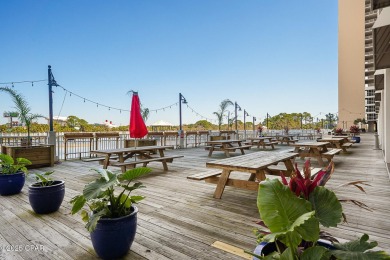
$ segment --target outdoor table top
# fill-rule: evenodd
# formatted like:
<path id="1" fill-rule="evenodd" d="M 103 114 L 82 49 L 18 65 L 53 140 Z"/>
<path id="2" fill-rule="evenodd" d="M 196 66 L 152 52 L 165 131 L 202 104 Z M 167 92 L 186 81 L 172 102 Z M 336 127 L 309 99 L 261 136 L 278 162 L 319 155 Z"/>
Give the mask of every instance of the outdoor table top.
<path id="1" fill-rule="evenodd" d="M 246 139 L 248 140 L 270 140 L 274 137 L 250 137 L 248 138 Z"/>
<path id="2" fill-rule="evenodd" d="M 345 138 L 320 138 L 322 139 L 318 139 L 318 141 L 323 142 L 337 142 L 345 140 Z"/>
<path id="3" fill-rule="evenodd" d="M 116 162 L 120 163 L 124 163 L 127 159 L 132 157 L 135 155 L 140 155 L 149 159 L 153 158 L 148 155 L 148 152 L 158 150 L 160 158 L 164 158 L 164 150 L 167 149 L 172 149 L 175 147 L 171 146 L 141 146 L 139 147 L 132 147 L 116 149 L 97 150 L 93 150 L 89 153 L 96 154 L 101 154 L 105 155 L 105 157 L 103 163 L 103 169 L 107 169 L 110 164 L 111 166 L 110 158 L 112 154 L 114 154 L 118 155 L 118 159 Z M 124 164 L 121 168 L 122 172 L 126 172 L 126 167 Z M 167 169 L 166 162 L 164 160 L 163 164 L 166 171 Z"/>
<path id="4" fill-rule="evenodd" d="M 175 147 L 171 146 L 140 146 L 138 147 L 133 147 L 114 149 L 109 149 L 93 150 L 89 151 L 92 153 L 109 154 L 127 153 L 144 151 L 155 150 L 159 150 L 172 149 Z"/>
<path id="5" fill-rule="evenodd" d="M 292 144 L 292 146 L 299 147 L 323 147 L 329 144 L 329 142 L 307 142 L 303 143 L 300 143 Z"/>
<path id="6" fill-rule="evenodd" d="M 241 140 L 232 140 L 228 139 L 230 140 L 219 140 L 211 141 L 207 141 L 207 144 L 223 144 L 236 143 L 240 143 L 243 141 Z"/>
<path id="7" fill-rule="evenodd" d="M 251 173 L 256 172 L 262 169 L 264 169 L 271 165 L 290 159 L 292 159 L 298 155 L 298 153 L 278 153 L 258 152 L 254 152 L 254 153 L 243 155 L 236 157 L 229 158 L 207 162 L 205 167 L 227 169 L 233 171 L 249 172 Z"/>

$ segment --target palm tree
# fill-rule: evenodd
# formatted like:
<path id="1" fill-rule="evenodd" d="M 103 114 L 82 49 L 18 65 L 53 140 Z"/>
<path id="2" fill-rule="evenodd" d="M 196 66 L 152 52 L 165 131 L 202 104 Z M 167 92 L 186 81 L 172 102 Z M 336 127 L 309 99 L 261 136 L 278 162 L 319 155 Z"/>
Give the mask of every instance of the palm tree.
<path id="1" fill-rule="evenodd" d="M 149 116 L 150 110 L 147 108 L 143 108 L 141 104 L 141 115 L 144 121 L 146 122 Z"/>
<path id="2" fill-rule="evenodd" d="M 225 115 L 225 113 L 227 109 L 230 105 L 233 105 L 233 102 L 228 99 L 224 99 L 220 104 L 220 108 L 218 112 L 213 112 L 217 117 L 218 124 L 219 130 L 221 130 L 221 126 L 223 122 L 223 119 Z"/>
<path id="3" fill-rule="evenodd" d="M 0 91 L 4 91 L 9 93 L 11 96 L 15 105 L 15 108 L 19 114 L 18 117 L 19 118 L 21 122 L 25 124 L 27 128 L 27 145 L 31 145 L 30 136 L 30 127 L 33 120 L 43 117 L 42 115 L 38 114 L 31 114 L 31 109 L 28 104 L 27 102 L 22 95 L 18 93 L 14 90 L 8 87 L 0 87 Z"/>

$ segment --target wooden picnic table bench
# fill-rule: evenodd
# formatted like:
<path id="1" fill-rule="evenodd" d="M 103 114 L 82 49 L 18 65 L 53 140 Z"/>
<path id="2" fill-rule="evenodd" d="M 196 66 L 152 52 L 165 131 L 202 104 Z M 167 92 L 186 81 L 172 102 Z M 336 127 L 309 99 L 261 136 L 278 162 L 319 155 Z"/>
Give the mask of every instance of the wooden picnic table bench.
<path id="1" fill-rule="evenodd" d="M 180 158 L 185 156 L 180 155 L 176 155 L 174 156 L 154 157 L 153 157 L 146 159 L 137 160 L 133 161 L 115 162 L 114 162 L 109 165 L 114 166 L 120 167 L 127 166 L 131 166 L 135 167 L 138 164 L 143 164 L 143 167 L 146 167 L 149 162 L 162 162 L 164 170 L 167 171 L 168 169 L 166 163 L 172 163 L 174 158 Z"/>
<path id="2" fill-rule="evenodd" d="M 265 174 L 274 174 L 271 172 L 267 171 L 268 167 L 272 165 L 276 165 L 279 163 L 284 163 L 286 170 L 286 175 L 289 176 L 294 170 L 292 159 L 298 154 L 294 153 L 279 153 L 259 152 L 255 152 L 250 154 L 208 162 L 206 163 L 206 167 L 214 169 L 199 173 L 187 177 L 188 179 L 197 180 L 204 180 L 209 183 L 217 184 L 214 194 L 214 198 L 220 199 L 226 186 L 231 186 L 244 189 L 253 190 L 257 190 L 260 181 L 265 180 Z M 232 171 L 250 174 L 248 180 L 232 178 L 231 179 L 230 174 Z"/>
<path id="3" fill-rule="evenodd" d="M 253 146 L 257 146 L 257 148 L 261 148 L 259 147 L 262 146 L 264 150 L 266 146 L 270 146 L 273 150 L 275 147 L 273 146 L 279 143 L 275 140 L 276 141 L 272 141 L 273 138 L 271 137 L 256 137 L 252 138 L 247 138 L 247 142 L 244 143 L 248 145 L 250 145 L 249 144 Z"/>
<path id="4" fill-rule="evenodd" d="M 207 145 L 205 149 L 210 151 L 209 152 L 208 156 L 211 157 L 212 153 L 215 151 L 224 151 L 226 156 L 226 157 L 230 157 L 230 152 L 235 152 L 236 150 L 240 150 L 243 155 L 245 154 L 244 151 L 249 149 L 253 146 L 251 145 L 241 145 L 242 141 L 240 140 L 218 140 L 214 141 L 210 141 L 206 142 Z"/>
<path id="5" fill-rule="evenodd" d="M 122 172 L 125 172 L 127 166 L 131 166 L 135 167 L 136 164 L 141 164 L 146 165 L 150 162 L 154 161 L 158 161 L 162 162 L 164 170 L 168 170 L 167 162 L 172 162 L 174 158 L 184 157 L 182 156 L 164 156 L 164 150 L 169 149 L 173 149 L 173 146 L 143 146 L 141 147 L 131 147 L 118 149 L 100 150 L 95 150 L 90 152 L 93 154 L 104 155 L 103 168 L 107 169 L 108 166 L 112 166 L 121 167 Z M 158 157 L 151 157 L 151 151 L 158 151 Z M 118 159 L 114 161 L 110 160 L 112 155 L 117 155 Z M 133 158 L 133 161 L 125 161 L 130 158 Z"/>
<path id="6" fill-rule="evenodd" d="M 299 141 L 298 139 L 294 138 L 294 135 L 275 135 L 277 136 L 272 136 L 281 144 L 286 143 L 287 145 L 294 144 Z"/>
<path id="7" fill-rule="evenodd" d="M 323 157 L 326 158 L 329 162 L 333 157 L 334 155 L 339 153 L 343 150 L 341 149 L 334 149 L 328 150 L 327 147 L 331 143 L 325 142 L 307 142 L 303 143 L 293 144 L 293 146 L 295 146 L 294 152 L 297 153 L 300 158 L 303 159 L 306 157 L 309 157 L 316 158 L 320 166 L 324 166 L 324 163 L 322 159 Z"/>
<path id="8" fill-rule="evenodd" d="M 352 144 L 350 141 L 349 143 L 347 138 L 340 138 L 334 137 L 332 138 L 323 138 L 316 140 L 319 142 L 325 142 L 329 143 L 328 146 L 329 147 L 340 149 L 345 153 L 347 153 L 347 151 L 346 149 L 352 146 Z"/>

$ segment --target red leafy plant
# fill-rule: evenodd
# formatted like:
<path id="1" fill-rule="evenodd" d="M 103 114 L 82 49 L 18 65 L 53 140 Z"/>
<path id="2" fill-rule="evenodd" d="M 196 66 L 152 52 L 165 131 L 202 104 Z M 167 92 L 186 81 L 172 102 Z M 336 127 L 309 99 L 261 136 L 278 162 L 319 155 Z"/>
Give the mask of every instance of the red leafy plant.
<path id="1" fill-rule="evenodd" d="M 355 125 L 351 125 L 350 128 L 350 132 L 353 133 L 358 133 L 359 131 L 359 127 Z"/>
<path id="2" fill-rule="evenodd" d="M 342 134 L 343 133 L 343 129 L 341 128 L 337 128 L 333 131 L 337 134 Z"/>
<path id="3" fill-rule="evenodd" d="M 332 160 L 324 170 L 322 170 L 312 177 L 310 159 L 304 163 L 303 175 L 296 165 L 289 180 L 281 173 L 281 182 L 277 179 L 268 179 L 260 183 L 258 192 L 257 205 L 262 220 L 257 223 L 268 230 L 256 229 L 257 241 L 260 247 L 271 243 L 276 249 L 266 257 L 256 254 L 248 253 L 260 259 L 350 259 L 390 259 L 384 251 L 368 251 L 376 246 L 377 242 L 367 242 L 369 237 L 365 234 L 358 240 L 341 244 L 329 234 L 320 230 L 320 225 L 326 227 L 336 227 L 342 220 L 346 221 L 340 202 L 352 202 L 361 207 L 368 209 L 365 204 L 351 200 L 339 200 L 334 192 L 324 187 L 334 172 L 335 167 Z M 363 181 L 355 181 L 340 186 L 353 185 L 365 192 L 361 184 L 367 184 Z M 331 241 L 331 247 L 320 246 L 319 238 Z"/>

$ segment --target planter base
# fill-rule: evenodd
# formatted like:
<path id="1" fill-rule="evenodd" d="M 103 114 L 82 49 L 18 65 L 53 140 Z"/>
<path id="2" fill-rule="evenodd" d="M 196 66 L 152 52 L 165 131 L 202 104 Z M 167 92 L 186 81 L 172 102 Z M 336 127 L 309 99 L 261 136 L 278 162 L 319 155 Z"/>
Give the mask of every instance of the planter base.
<path id="1" fill-rule="evenodd" d="M 54 212 L 58 210 L 61 205 L 64 198 L 65 192 L 65 185 L 64 181 L 54 181 L 53 185 L 44 187 L 31 185 L 29 187 L 29 198 L 30 204 L 33 210 L 38 214 L 46 214 Z"/>
<path id="2" fill-rule="evenodd" d="M 138 207 L 132 206 L 134 210 L 130 215 L 114 219 L 100 219 L 97 224 L 95 230 L 91 234 L 91 239 L 95 250 L 99 257 L 106 259 L 116 259 L 121 257 L 125 255 L 129 250 L 134 239 L 136 233 L 137 223 L 137 219 Z"/>

